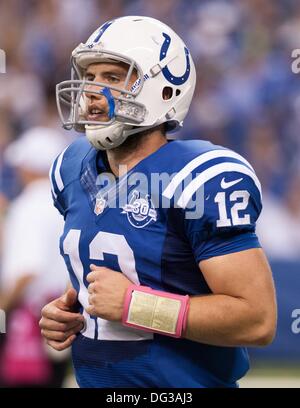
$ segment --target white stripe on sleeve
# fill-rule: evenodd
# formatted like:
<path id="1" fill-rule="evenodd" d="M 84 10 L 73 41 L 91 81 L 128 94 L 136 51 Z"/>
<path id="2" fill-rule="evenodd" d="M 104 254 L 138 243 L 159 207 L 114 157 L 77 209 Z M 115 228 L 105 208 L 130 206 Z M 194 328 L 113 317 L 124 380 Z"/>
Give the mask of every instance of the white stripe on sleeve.
<path id="1" fill-rule="evenodd" d="M 216 176 L 225 172 L 238 172 L 249 176 L 254 182 L 261 195 L 261 185 L 257 177 L 254 172 L 244 165 L 230 162 L 226 163 L 220 163 L 213 166 L 209 168 L 204 171 L 199 175 L 192 180 L 188 186 L 184 189 L 177 202 L 178 206 L 182 208 L 185 208 L 195 192 L 205 183 Z"/>
<path id="2" fill-rule="evenodd" d="M 252 170 L 255 175 L 254 170 L 250 163 L 240 155 L 232 151 L 223 149 L 219 149 L 217 150 L 209 151 L 197 157 L 190 162 L 181 170 L 175 175 L 170 183 L 163 192 L 163 196 L 169 199 L 171 199 L 175 192 L 175 191 L 182 181 L 195 169 L 199 166 L 210 160 L 223 157 L 228 157 L 237 159 L 242 162 Z"/>
<path id="3" fill-rule="evenodd" d="M 60 155 L 58 158 L 56 167 L 54 175 L 57 186 L 60 192 L 62 191 L 64 187 L 64 183 L 63 183 L 60 171 L 64 154 L 68 147 L 60 154 Z"/>
<path id="4" fill-rule="evenodd" d="M 53 195 L 56 200 L 57 198 L 57 194 L 55 192 L 53 181 L 52 179 L 53 169 L 55 161 L 52 164 L 52 165 L 49 171 L 49 177 L 51 185 L 51 190 Z"/>

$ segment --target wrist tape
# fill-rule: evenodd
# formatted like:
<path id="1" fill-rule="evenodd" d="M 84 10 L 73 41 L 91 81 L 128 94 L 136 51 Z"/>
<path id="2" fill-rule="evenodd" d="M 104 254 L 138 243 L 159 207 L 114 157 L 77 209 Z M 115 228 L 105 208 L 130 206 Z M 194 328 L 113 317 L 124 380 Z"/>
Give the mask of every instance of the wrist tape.
<path id="1" fill-rule="evenodd" d="M 143 286 L 135 285 L 131 285 L 127 290 L 125 298 L 122 320 L 123 325 L 144 330 L 144 331 L 153 332 L 178 338 L 181 337 L 186 326 L 187 314 L 189 306 L 189 296 L 184 296 L 156 290 Z"/>

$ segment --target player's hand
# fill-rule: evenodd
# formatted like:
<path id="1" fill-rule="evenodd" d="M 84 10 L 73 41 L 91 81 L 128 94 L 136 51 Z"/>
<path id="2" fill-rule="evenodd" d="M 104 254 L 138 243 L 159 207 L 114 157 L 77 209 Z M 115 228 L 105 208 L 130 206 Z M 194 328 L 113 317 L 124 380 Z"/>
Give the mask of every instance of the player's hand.
<path id="1" fill-rule="evenodd" d="M 89 283 L 88 289 L 89 297 L 88 296 L 89 306 L 85 309 L 90 315 L 95 316 L 112 321 L 121 321 L 122 317 L 124 300 L 127 289 L 132 283 L 124 274 L 104 267 L 98 267 L 94 265 L 91 265 L 91 271 L 87 276 L 87 280 Z"/>
<path id="2" fill-rule="evenodd" d="M 84 318 L 80 313 L 74 312 L 74 308 L 77 302 L 77 293 L 75 289 L 71 288 L 64 295 L 48 304 L 42 309 L 42 317 L 39 323 L 43 337 L 46 339 L 47 344 L 56 350 L 61 351 L 69 347 L 76 337 L 76 333 L 82 330 L 84 326 Z"/>

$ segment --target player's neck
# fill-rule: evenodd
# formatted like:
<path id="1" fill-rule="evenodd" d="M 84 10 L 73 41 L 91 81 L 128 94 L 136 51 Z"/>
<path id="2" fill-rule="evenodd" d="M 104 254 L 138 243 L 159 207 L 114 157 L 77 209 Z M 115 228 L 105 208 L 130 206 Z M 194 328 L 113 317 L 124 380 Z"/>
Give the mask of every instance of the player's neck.
<path id="1" fill-rule="evenodd" d="M 160 128 L 153 131 L 143 135 L 136 135 L 131 137 L 127 139 L 125 143 L 118 147 L 114 149 L 106 151 L 109 164 L 112 171 L 117 177 L 121 176 L 138 164 L 142 160 L 157 150 L 163 145 L 167 143 L 166 137 L 163 133 Z"/>

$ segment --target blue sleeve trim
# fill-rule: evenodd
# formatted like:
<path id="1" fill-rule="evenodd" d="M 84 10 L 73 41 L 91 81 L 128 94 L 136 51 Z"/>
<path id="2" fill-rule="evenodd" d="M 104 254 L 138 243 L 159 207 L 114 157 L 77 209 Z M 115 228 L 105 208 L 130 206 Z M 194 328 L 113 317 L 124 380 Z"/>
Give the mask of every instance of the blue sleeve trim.
<path id="1" fill-rule="evenodd" d="M 208 241 L 204 241 L 198 248 L 194 248 L 194 252 L 195 258 L 197 262 L 214 257 L 242 251 L 249 249 L 256 248 L 261 248 L 261 246 L 257 236 L 254 232 L 244 232 L 233 235 L 231 234 L 227 236 L 221 235 L 216 236 Z"/>

